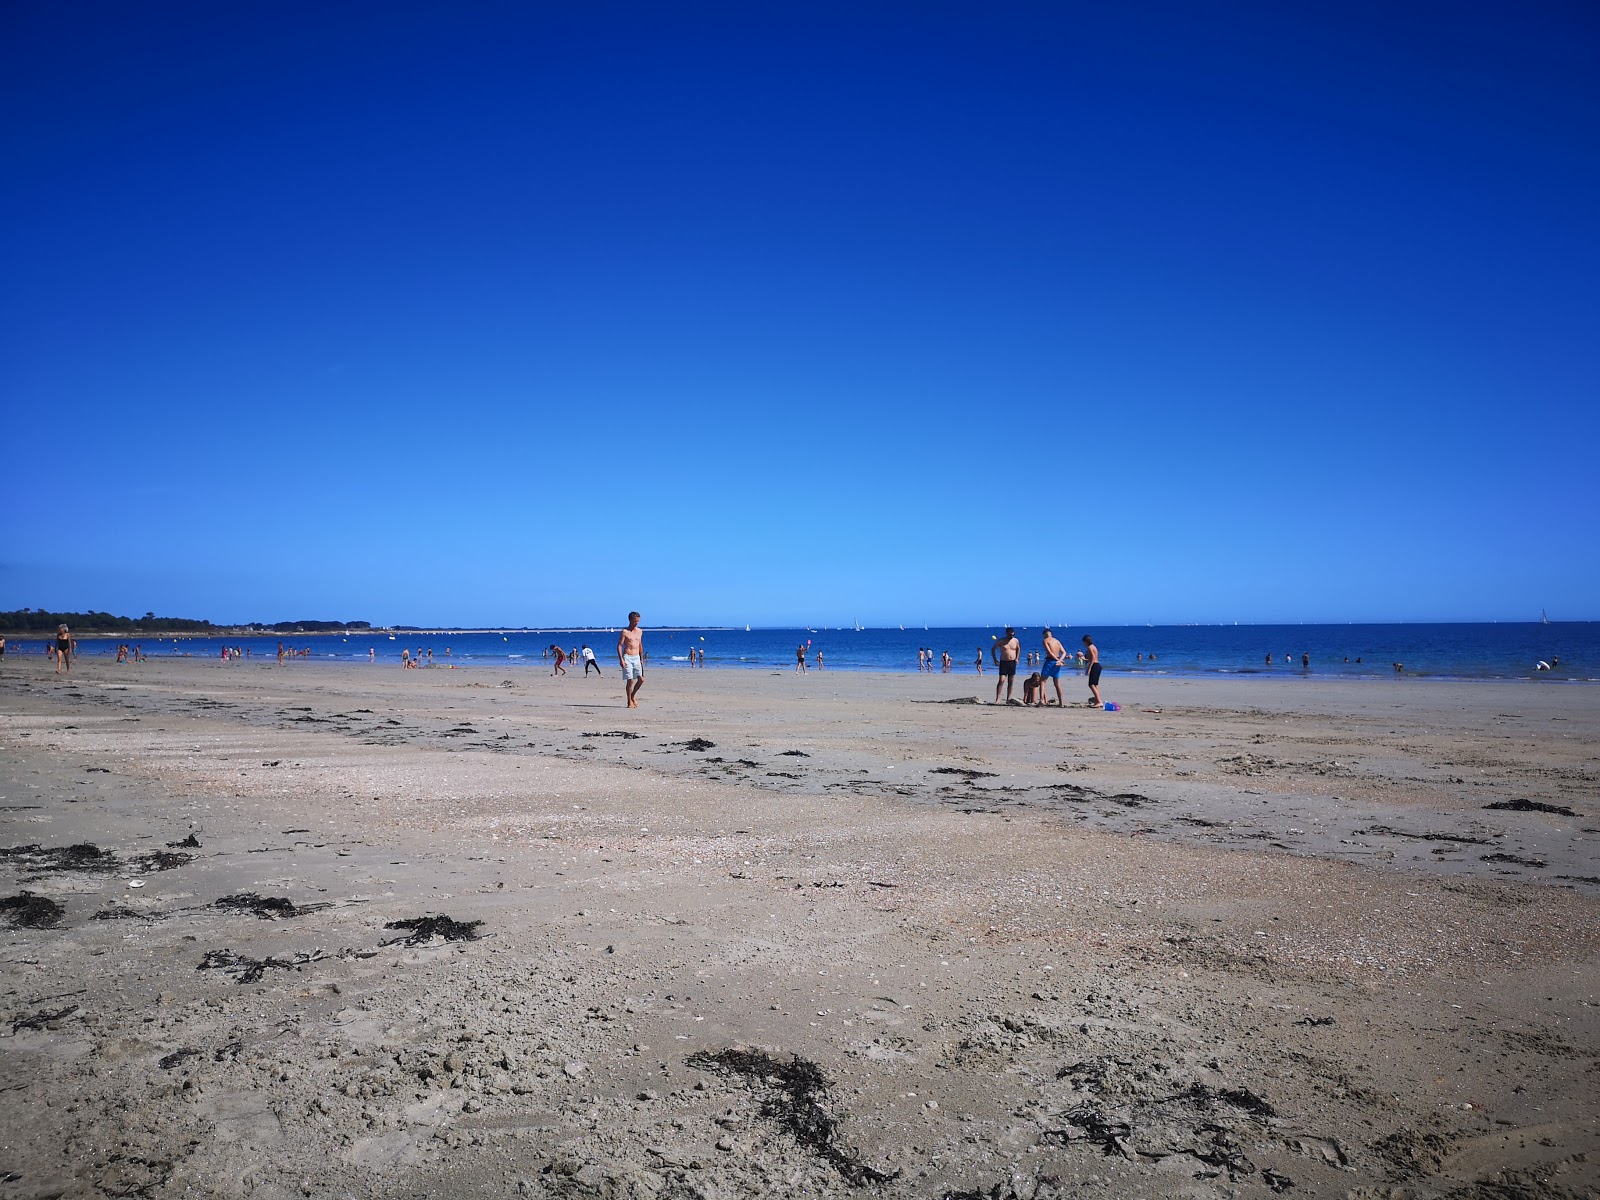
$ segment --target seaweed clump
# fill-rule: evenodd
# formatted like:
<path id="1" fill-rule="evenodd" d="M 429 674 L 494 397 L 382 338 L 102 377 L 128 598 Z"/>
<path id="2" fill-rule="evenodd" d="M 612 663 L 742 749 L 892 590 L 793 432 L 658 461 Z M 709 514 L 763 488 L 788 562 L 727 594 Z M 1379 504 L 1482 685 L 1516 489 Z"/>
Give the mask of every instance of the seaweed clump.
<path id="1" fill-rule="evenodd" d="M 108 850 L 103 850 L 91 843 L 82 843 L 69 846 L 44 848 L 37 844 L 11 847 L 0 847 L 0 860 L 17 860 L 23 867 L 36 875 L 54 872 L 110 873 L 116 870 L 119 864 L 115 854 Z"/>
<path id="2" fill-rule="evenodd" d="M 881 1172 L 861 1162 L 858 1154 L 839 1143 L 838 1121 L 822 1105 L 828 1094 L 828 1081 L 817 1064 L 794 1055 L 786 1064 L 762 1052 L 729 1048 L 718 1052 L 700 1051 L 689 1056 L 688 1063 L 693 1067 L 747 1080 L 747 1086 L 764 1088 L 760 1114 L 784 1128 L 801 1147 L 821 1157 L 853 1186 L 887 1184 L 900 1174 Z"/>
<path id="3" fill-rule="evenodd" d="M 1520 798 L 1515 800 L 1491 802 L 1483 807 L 1487 810 L 1525 812 L 1539 812 L 1572 817 L 1580 815 L 1569 807 L 1549 804 Z"/>
<path id="4" fill-rule="evenodd" d="M 408 919 L 386 923 L 384 928 L 410 931 L 406 936 L 389 940 L 383 945 L 392 945 L 402 941 L 408 945 L 416 945 L 427 942 L 436 937 L 449 941 L 476 941 L 481 935 L 476 931 L 483 921 L 459 922 L 445 915 L 439 915 Z"/>
<path id="5" fill-rule="evenodd" d="M 213 907 L 238 911 L 249 911 L 261 919 L 294 918 L 329 906 L 323 904 L 298 906 L 286 897 L 261 897 L 255 893 L 248 892 L 225 896 L 213 902 Z"/>
<path id="6" fill-rule="evenodd" d="M 17 895 L 0 898 L 0 913 L 6 914 L 13 928 L 49 929 L 56 927 L 64 914 L 64 909 L 54 901 L 25 890 Z"/>
<path id="7" fill-rule="evenodd" d="M 298 953 L 289 959 L 268 958 L 257 960 L 238 954 L 230 950 L 207 951 L 197 970 L 219 970 L 234 977 L 237 983 L 242 985 L 260 982 L 268 969 L 296 969 L 326 957 L 321 950 L 305 953 Z"/>
<path id="8" fill-rule="evenodd" d="M 58 1010 L 44 1010 L 26 1017 L 12 1021 L 12 1031 L 13 1035 L 24 1029 L 39 1030 L 54 1028 L 61 1021 L 71 1016 L 79 1011 L 79 1006 L 73 1003 Z"/>

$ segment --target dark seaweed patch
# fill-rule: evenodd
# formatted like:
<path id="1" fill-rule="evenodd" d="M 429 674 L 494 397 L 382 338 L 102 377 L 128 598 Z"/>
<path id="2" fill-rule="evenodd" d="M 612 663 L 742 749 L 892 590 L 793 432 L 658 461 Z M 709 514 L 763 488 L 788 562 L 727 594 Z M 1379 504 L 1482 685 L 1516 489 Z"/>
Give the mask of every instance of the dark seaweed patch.
<path id="1" fill-rule="evenodd" d="M 1493 802 L 1483 807 L 1487 810 L 1525 812 L 1539 812 L 1574 817 L 1579 815 L 1569 807 L 1554 805 L 1523 799 Z"/>
<path id="2" fill-rule="evenodd" d="M 476 931 L 483 921 L 458 922 L 443 914 L 386 923 L 385 929 L 401 929 L 410 931 L 406 937 L 388 940 L 384 945 L 392 945 L 402 941 L 408 945 L 417 945 L 438 937 L 448 941 L 473 941 L 482 936 Z"/>
<path id="3" fill-rule="evenodd" d="M 213 902 L 213 907 L 250 912 L 262 919 L 293 918 L 329 907 L 325 904 L 298 906 L 288 899 L 281 897 L 261 897 L 254 893 L 241 893 L 223 897 Z"/>
<path id="4" fill-rule="evenodd" d="M 992 772 L 956 767 L 946 766 L 930 769 L 929 774 L 955 775 L 970 781 L 980 778 L 993 777 L 997 774 Z"/>
<path id="5" fill-rule="evenodd" d="M 73 1004 L 55 1011 L 45 1010 L 11 1022 L 13 1035 L 24 1029 L 42 1030 L 78 1012 L 80 1006 Z"/>
<path id="6" fill-rule="evenodd" d="M 773 777 L 784 778 L 794 780 L 798 780 L 802 778 L 800 775 L 788 772 L 767 772 L 766 777 Z"/>
<path id="7" fill-rule="evenodd" d="M 193 861 L 194 856 L 176 851 L 160 850 L 131 858 L 128 864 L 134 870 L 145 872 L 157 872 L 175 869 Z"/>
<path id="8" fill-rule="evenodd" d="M 1208 1105 L 1220 1100 L 1253 1115 L 1263 1117 L 1273 1117 L 1277 1115 L 1273 1106 L 1267 1101 L 1244 1087 L 1234 1088 L 1214 1089 L 1202 1083 L 1194 1083 L 1189 1089 L 1172 1099 L 1194 1100 Z"/>
<path id="9" fill-rule="evenodd" d="M 637 740 L 643 736 L 631 731 L 614 730 L 607 732 L 587 732 L 580 735 L 585 738 L 611 737 L 632 740 Z"/>
<path id="10" fill-rule="evenodd" d="M 1545 860 L 1526 858 L 1506 853 L 1497 853 L 1493 854 L 1480 856 L 1480 861 L 1492 863 L 1502 863 L 1518 865 L 1535 868 L 1542 868 L 1548 865 Z"/>
<path id="11" fill-rule="evenodd" d="M 148 913 L 142 913 L 126 907 L 116 906 L 106 909 L 100 910 L 91 915 L 90 919 L 97 921 L 131 919 L 156 920 L 160 919 L 160 914 Z"/>
<path id="12" fill-rule="evenodd" d="M 886 1174 L 862 1163 L 857 1153 L 839 1144 L 838 1121 L 829 1114 L 823 1103 L 828 1097 L 828 1082 L 818 1066 L 795 1055 L 787 1064 L 758 1051 L 728 1049 L 716 1052 L 701 1051 L 688 1056 L 688 1065 L 723 1075 L 743 1078 L 749 1087 L 763 1090 L 760 1114 L 784 1128 L 801 1147 L 823 1158 L 852 1186 L 883 1185 L 898 1177 L 899 1173 Z"/>
<path id="13" fill-rule="evenodd" d="M 64 914 L 63 908 L 53 901 L 25 890 L 17 895 L 0 898 L 0 914 L 5 914 L 14 928 L 50 929 L 56 927 Z"/>
<path id="14" fill-rule="evenodd" d="M 191 832 L 187 837 L 180 841 L 166 843 L 168 849 L 197 849 L 201 848 L 201 844 L 198 840 L 195 834 Z"/>
<path id="15" fill-rule="evenodd" d="M 201 1055 L 201 1050 L 190 1048 L 181 1048 L 161 1058 L 158 1065 L 163 1069 L 169 1070 L 191 1057 Z"/>
<path id="16" fill-rule="evenodd" d="M 115 854 L 89 843 L 84 843 L 63 847 L 44 848 L 37 844 L 0 848 L 0 859 L 18 861 L 25 869 L 38 874 L 53 872 L 109 873 L 116 870 L 119 864 Z"/>
<path id="17" fill-rule="evenodd" d="M 799 750 L 792 750 L 794 749 L 781 752 L 780 756 L 799 757 L 810 757 L 809 753 Z"/>
<path id="18" fill-rule="evenodd" d="M 230 950 L 208 951 L 197 968 L 199 970 L 219 970 L 234 977 L 240 985 L 260 982 L 267 969 L 298 969 L 310 963 L 318 961 L 326 956 L 320 950 L 307 953 L 298 953 L 288 960 L 271 957 L 259 960 L 238 954 Z"/>
<path id="19" fill-rule="evenodd" d="M 1057 798 L 1077 802 L 1097 801 L 1113 803 L 1128 807 L 1138 807 L 1152 802 L 1150 797 L 1136 793 L 1126 793 L 1110 794 L 1073 784 L 1052 784 L 1050 790 Z"/>
<path id="20" fill-rule="evenodd" d="M 685 742 L 677 744 L 690 751 L 701 752 L 711 749 L 715 747 L 715 743 L 700 737 L 696 737 Z"/>
<path id="21" fill-rule="evenodd" d="M 1427 832 L 1419 833 L 1401 830 L 1384 825 L 1375 825 L 1368 829 L 1356 830 L 1357 834 L 1363 836 L 1376 835 L 1465 844 L 1492 845 L 1492 840 L 1473 836 L 1438 832 Z"/>

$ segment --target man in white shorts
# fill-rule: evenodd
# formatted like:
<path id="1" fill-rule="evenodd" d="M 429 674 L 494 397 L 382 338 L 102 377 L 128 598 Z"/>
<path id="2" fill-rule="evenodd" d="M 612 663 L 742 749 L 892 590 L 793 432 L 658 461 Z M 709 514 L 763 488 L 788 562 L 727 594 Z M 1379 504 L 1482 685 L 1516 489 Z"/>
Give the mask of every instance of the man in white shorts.
<path id="1" fill-rule="evenodd" d="M 637 695 L 643 681 L 642 650 L 642 631 L 639 627 L 640 613 L 630 611 L 628 627 L 620 632 L 617 647 L 617 652 L 625 684 L 628 709 L 638 707 Z"/>

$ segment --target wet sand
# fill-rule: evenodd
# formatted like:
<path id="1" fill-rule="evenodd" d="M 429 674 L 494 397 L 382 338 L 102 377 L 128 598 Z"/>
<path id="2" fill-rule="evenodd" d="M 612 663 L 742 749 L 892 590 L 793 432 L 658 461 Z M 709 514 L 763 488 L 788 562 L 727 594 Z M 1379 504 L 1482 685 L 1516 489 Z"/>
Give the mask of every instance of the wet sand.
<path id="1" fill-rule="evenodd" d="M 655 670 L 635 712 L 622 709 L 620 680 L 517 672 L 170 660 L 86 664 L 65 679 L 13 657 L 0 676 L 0 896 L 20 899 L 4 913 L 0 1195 L 1011 1196 L 1571 1197 L 1600 1193 L 1600 796 L 1600 688 L 1385 681 L 1106 679 L 1120 712 L 992 707 L 994 676 Z"/>

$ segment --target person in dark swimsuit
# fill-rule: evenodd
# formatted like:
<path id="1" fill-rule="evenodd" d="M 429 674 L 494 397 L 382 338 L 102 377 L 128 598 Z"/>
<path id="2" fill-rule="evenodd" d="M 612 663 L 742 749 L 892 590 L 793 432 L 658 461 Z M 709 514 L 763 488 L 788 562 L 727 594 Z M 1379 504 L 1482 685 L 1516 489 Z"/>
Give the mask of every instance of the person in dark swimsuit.
<path id="1" fill-rule="evenodd" d="M 56 673 L 62 673 L 63 669 L 70 673 L 70 663 L 73 650 L 73 643 L 67 625 L 63 623 L 59 625 L 56 640 Z"/>

